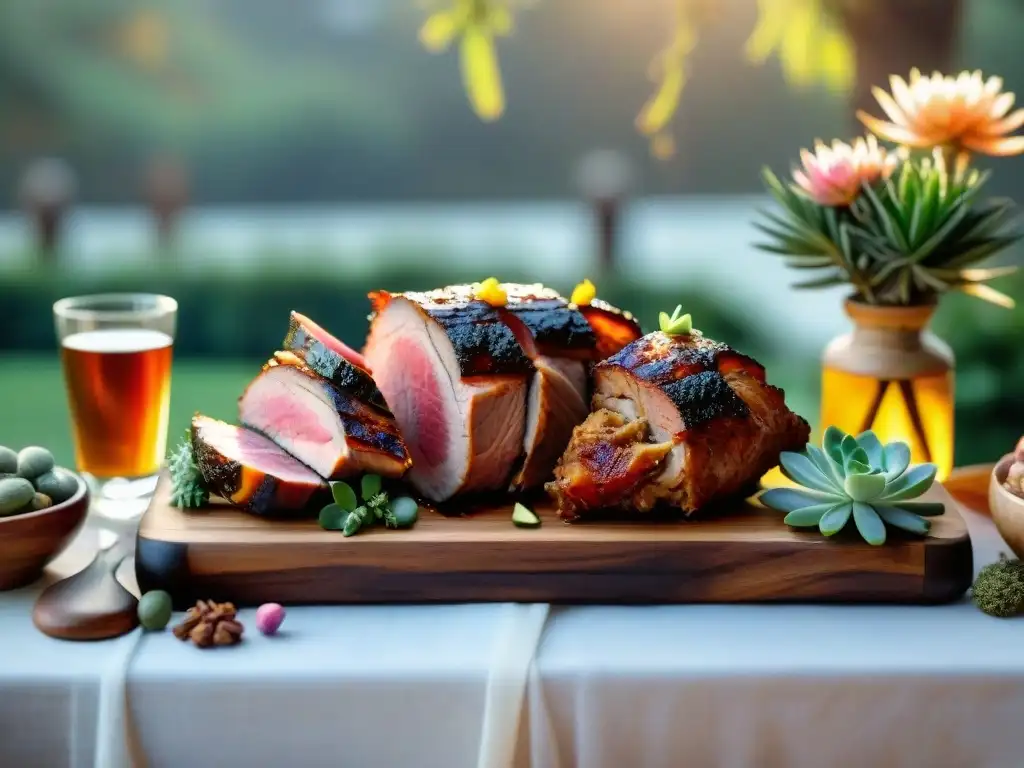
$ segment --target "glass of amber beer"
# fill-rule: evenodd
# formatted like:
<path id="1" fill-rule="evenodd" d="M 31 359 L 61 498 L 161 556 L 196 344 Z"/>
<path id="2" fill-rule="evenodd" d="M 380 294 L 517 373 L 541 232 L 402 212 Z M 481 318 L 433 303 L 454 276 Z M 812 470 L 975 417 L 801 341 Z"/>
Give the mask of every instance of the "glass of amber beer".
<path id="1" fill-rule="evenodd" d="M 173 339 L 176 331 L 177 301 L 167 296 L 125 293 L 72 297 L 59 300 L 54 305 L 55 322 L 69 402 L 78 470 L 95 481 L 97 513 L 119 519 L 134 519 L 144 511 L 166 453 Z"/>

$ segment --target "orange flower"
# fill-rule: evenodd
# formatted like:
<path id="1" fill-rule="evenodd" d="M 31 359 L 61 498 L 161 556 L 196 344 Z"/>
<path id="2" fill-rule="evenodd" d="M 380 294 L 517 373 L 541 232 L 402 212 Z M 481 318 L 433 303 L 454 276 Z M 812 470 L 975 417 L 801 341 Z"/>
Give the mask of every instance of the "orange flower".
<path id="1" fill-rule="evenodd" d="M 836 139 L 830 147 L 820 141 L 816 142 L 814 154 L 805 149 L 801 151 L 803 168 L 792 172 L 795 183 L 808 197 L 823 206 L 847 206 L 856 199 L 864 183 L 872 184 L 891 175 L 898 162 L 898 157 L 881 148 L 874 136 L 856 139 L 852 146 Z"/>
<path id="2" fill-rule="evenodd" d="M 923 76 L 916 68 L 911 71 L 908 83 L 896 75 L 890 78 L 892 95 L 877 87 L 873 88 L 873 93 L 891 122 L 886 122 L 858 110 L 857 117 L 874 133 L 884 139 L 910 147 L 931 147 L 945 145 L 960 150 L 967 150 L 994 156 L 1008 156 L 1024 153 L 1024 136 L 1007 136 L 1024 125 L 1024 108 L 1008 114 L 1015 100 L 1014 93 L 1002 92 L 1003 80 L 997 76 L 983 80 L 981 71 L 945 77 L 936 71 L 931 77 Z"/>

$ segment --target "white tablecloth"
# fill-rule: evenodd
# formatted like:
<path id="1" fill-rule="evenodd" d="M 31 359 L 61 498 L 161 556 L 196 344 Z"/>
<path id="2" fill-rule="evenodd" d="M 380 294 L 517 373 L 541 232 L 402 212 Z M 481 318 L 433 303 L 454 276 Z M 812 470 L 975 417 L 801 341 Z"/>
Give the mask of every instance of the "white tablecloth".
<path id="1" fill-rule="evenodd" d="M 1016 767 L 1024 764 L 1024 622 L 992 619 L 964 602 L 943 607 L 705 606 L 552 608 L 528 673 L 532 609 L 506 605 L 410 607 L 291 608 L 280 637 L 266 639 L 255 631 L 253 611 L 242 611 L 248 639 L 236 648 L 202 651 L 165 634 L 132 635 L 107 643 L 79 644 L 49 640 L 32 629 L 29 612 L 37 588 L 0 595 L 0 766 L 91 766 L 117 752 L 105 742 L 125 739 L 116 722 L 98 723 L 101 692 L 107 690 L 106 708 L 116 703 L 118 671 L 127 665 L 127 697 L 135 734 L 150 767 L 230 768 L 241 766 L 475 768 L 484 730 L 495 755 L 515 718 L 508 715 L 518 673 L 527 679 L 515 749 L 515 766 L 610 768 L 651 766 L 829 766 Z M 974 541 L 976 568 L 995 559 L 1004 546 L 988 520 L 966 512 Z"/>

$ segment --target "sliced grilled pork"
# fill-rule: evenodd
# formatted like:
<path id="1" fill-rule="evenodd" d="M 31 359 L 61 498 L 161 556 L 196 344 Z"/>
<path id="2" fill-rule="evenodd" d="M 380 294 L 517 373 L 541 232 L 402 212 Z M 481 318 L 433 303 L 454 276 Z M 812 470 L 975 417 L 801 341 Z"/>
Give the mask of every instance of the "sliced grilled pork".
<path id="1" fill-rule="evenodd" d="M 413 460 L 408 480 L 423 496 L 438 502 L 460 493 L 505 489 L 523 445 L 527 386 L 534 367 L 494 307 L 473 298 L 470 286 L 455 286 L 425 293 L 390 294 L 382 291 L 369 295 L 375 312 L 364 354 L 376 382 L 394 414 Z"/>
<path id="2" fill-rule="evenodd" d="M 386 404 L 369 371 L 362 355 L 349 347 L 305 316 L 292 311 L 287 333 L 284 340 L 283 349 L 299 356 L 310 369 L 358 399 L 382 409 L 387 409 Z"/>
<path id="3" fill-rule="evenodd" d="M 783 391 L 767 384 L 764 369 L 757 362 L 695 332 L 673 337 L 657 331 L 641 338 L 594 367 L 594 411 L 576 432 L 547 489 L 558 502 L 560 515 L 571 520 L 596 505 L 648 511 L 661 502 L 691 514 L 712 500 L 741 491 L 777 464 L 780 452 L 800 450 L 806 445 L 810 430 L 806 421 L 786 408 Z M 635 435 L 635 441 L 659 446 L 672 445 L 654 468 L 646 467 L 646 475 L 637 482 L 612 484 L 606 479 L 624 471 L 621 459 L 608 441 L 593 438 L 610 420 L 609 412 L 643 427 Z"/>
<path id="4" fill-rule="evenodd" d="M 333 480 L 363 473 L 372 473 L 394 478 L 402 476 L 408 467 L 410 459 L 392 415 L 361 400 L 317 373 L 292 352 L 278 352 L 246 389 L 239 402 L 240 418 L 242 424 L 269 437 L 290 454 L 325 478 Z"/>
<path id="5" fill-rule="evenodd" d="M 197 414 L 192 420 L 191 437 L 193 448 L 204 482 L 211 491 L 235 505 L 258 514 L 304 509 L 320 492 L 326 494 L 327 486 L 317 474 L 288 454 L 266 437 L 248 429 Z"/>
<path id="6" fill-rule="evenodd" d="M 582 314 L 554 291 L 539 284 L 532 285 L 502 284 L 509 300 L 501 315 L 535 366 L 528 393 L 522 463 L 512 480 L 510 490 L 515 491 L 539 487 L 550 478 L 559 457 L 566 448 L 573 430 L 587 415 L 587 373 L 584 361 L 593 357 L 596 340 L 593 330 Z"/>

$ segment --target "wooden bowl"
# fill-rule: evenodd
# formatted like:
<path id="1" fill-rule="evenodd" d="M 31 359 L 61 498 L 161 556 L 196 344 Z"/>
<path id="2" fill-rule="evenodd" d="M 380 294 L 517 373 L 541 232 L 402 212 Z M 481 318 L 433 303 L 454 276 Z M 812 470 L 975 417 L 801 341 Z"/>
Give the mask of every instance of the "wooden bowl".
<path id="1" fill-rule="evenodd" d="M 89 507 L 89 493 L 87 483 L 76 473 L 60 468 L 74 477 L 78 483 L 78 489 L 68 500 L 45 509 L 6 517 L 0 517 L 0 591 L 15 589 L 31 583 L 39 578 L 48 562 L 61 552 L 71 539 L 84 519 Z"/>
<path id="2" fill-rule="evenodd" d="M 1009 492 L 1003 485 L 1013 461 L 1013 454 L 1007 454 L 996 464 L 991 474 L 989 485 L 989 504 L 991 516 L 996 527 L 1003 538 L 1019 559 L 1024 557 L 1024 500 Z"/>

